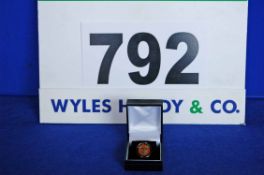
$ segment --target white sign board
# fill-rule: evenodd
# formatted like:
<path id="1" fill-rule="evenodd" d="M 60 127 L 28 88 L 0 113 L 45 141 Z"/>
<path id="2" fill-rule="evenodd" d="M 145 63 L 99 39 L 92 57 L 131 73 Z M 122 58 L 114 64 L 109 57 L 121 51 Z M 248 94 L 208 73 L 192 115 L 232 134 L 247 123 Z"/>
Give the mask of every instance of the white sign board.
<path id="1" fill-rule="evenodd" d="M 40 122 L 45 123 L 122 123 L 126 122 L 125 107 L 126 99 L 132 98 L 155 99 L 164 99 L 164 123 L 203 124 L 245 124 L 245 74 L 246 52 L 247 16 L 247 1 L 124 1 L 60 1 L 44 0 L 38 2 L 39 18 L 40 80 Z"/>

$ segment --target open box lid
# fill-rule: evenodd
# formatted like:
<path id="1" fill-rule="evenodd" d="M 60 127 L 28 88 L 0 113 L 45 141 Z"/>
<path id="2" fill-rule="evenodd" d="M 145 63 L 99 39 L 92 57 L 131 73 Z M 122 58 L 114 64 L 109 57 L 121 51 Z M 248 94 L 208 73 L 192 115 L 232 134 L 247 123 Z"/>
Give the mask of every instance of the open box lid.
<path id="1" fill-rule="evenodd" d="M 127 116 L 128 134 L 129 144 L 133 141 L 146 140 L 151 141 L 155 141 L 158 143 L 162 142 L 162 138 L 163 116 L 163 100 L 157 100 L 135 99 L 128 99 L 127 102 Z"/>

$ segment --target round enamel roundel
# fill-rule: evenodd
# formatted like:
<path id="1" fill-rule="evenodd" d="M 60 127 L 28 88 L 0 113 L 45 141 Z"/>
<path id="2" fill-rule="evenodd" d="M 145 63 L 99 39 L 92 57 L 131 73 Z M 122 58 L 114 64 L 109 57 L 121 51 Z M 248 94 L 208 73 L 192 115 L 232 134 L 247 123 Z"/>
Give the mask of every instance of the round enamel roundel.
<path id="1" fill-rule="evenodd" d="M 151 154 L 151 146 L 146 142 L 142 142 L 138 144 L 137 147 L 137 151 L 138 155 L 142 158 L 146 158 L 150 156 Z"/>

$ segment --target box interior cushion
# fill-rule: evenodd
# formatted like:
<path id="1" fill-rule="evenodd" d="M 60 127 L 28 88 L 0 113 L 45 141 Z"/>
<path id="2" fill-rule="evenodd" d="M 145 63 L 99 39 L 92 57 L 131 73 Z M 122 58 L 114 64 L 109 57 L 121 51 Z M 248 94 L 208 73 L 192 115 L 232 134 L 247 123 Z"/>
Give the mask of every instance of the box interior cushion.
<path id="1" fill-rule="evenodd" d="M 128 109 L 128 116 L 129 142 L 141 140 L 155 141 L 159 143 L 160 142 L 161 130 L 161 107 L 159 106 L 129 106 Z"/>

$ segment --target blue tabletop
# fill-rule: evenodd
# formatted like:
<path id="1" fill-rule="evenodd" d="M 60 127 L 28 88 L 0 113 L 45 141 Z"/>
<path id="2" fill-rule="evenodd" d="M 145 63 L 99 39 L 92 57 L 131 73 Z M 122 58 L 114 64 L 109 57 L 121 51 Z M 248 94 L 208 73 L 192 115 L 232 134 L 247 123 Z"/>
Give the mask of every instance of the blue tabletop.
<path id="1" fill-rule="evenodd" d="M 164 157 L 164 168 L 163 172 L 149 172 L 125 171 L 123 167 L 123 162 L 125 154 L 126 136 L 126 126 L 122 124 L 118 125 L 91 125 L 87 124 L 79 125 L 43 125 L 39 124 L 38 113 L 38 97 L 22 97 L 2 96 L 0 99 L 0 175 L 31 174 L 35 175 L 42 174 L 72 174 L 76 175 L 89 174 L 157 174 L 196 175 L 200 174 L 205 175 L 229 175 L 242 175 L 246 174 L 251 175 L 264 175 L 264 100 L 258 99 L 247 99 L 247 126 L 202 126 L 180 125 L 164 125 L 164 140 L 163 145 Z"/>

